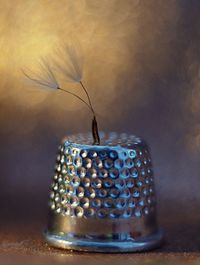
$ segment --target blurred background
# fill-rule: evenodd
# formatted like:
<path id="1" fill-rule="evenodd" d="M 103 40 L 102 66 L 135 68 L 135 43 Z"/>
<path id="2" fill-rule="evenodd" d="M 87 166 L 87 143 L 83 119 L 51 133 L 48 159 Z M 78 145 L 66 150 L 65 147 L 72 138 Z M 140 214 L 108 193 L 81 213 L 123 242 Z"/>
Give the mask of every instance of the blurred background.
<path id="1" fill-rule="evenodd" d="M 59 91 L 52 92 L 32 85 L 26 81 L 21 71 L 26 68 L 37 69 L 38 58 L 52 56 L 56 47 L 72 38 L 76 38 L 80 42 L 84 58 L 84 82 L 88 89 L 96 110 L 99 114 L 99 129 L 105 131 L 129 132 L 143 138 L 150 144 L 153 159 L 158 202 L 158 213 L 160 218 L 178 216 L 184 218 L 199 211 L 200 203 L 199 181 L 200 161 L 200 90 L 199 86 L 200 80 L 200 1 L 196 0 L 147 0 L 62 0 L 58 1 L 44 0 L 27 1 L 19 0 L 0 1 L 0 161 L 1 175 L 0 179 L 1 189 L 0 195 L 1 219 L 7 222 L 35 220 L 46 217 L 47 212 L 48 194 L 58 145 L 63 137 L 69 134 L 90 131 L 91 116 L 87 108 L 74 98 Z M 64 83 L 64 88 L 81 94 L 79 85 Z"/>

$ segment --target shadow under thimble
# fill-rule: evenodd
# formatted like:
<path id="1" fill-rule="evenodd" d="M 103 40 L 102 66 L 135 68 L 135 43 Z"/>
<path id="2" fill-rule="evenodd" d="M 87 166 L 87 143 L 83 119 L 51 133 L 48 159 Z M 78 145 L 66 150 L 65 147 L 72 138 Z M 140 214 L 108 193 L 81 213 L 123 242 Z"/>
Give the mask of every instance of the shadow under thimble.
<path id="1" fill-rule="evenodd" d="M 46 240 L 52 245 L 60 248 L 84 251 L 107 252 L 127 252 L 144 251 L 149 250 L 158 246 L 162 243 L 163 238 L 163 234 L 162 230 L 158 229 L 156 219 L 156 203 L 153 174 L 150 154 L 147 144 L 140 139 L 132 135 L 111 133 L 107 135 L 101 132 L 101 145 L 91 145 L 92 137 L 90 134 L 81 134 L 68 137 L 59 148 L 59 152 L 55 169 L 50 197 L 50 204 L 49 223 L 45 233 Z"/>

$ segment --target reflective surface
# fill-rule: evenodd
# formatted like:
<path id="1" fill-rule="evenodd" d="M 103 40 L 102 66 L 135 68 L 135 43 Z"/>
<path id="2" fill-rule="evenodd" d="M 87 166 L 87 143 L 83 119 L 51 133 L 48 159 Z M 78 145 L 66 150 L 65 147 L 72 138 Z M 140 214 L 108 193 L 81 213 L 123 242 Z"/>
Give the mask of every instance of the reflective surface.
<path id="1" fill-rule="evenodd" d="M 86 237 L 81 238 L 76 236 L 72 236 L 68 235 L 64 236 L 55 235 L 47 233 L 45 234 L 47 241 L 53 246 L 62 248 L 67 249 L 71 249 L 80 251 L 97 252 L 130 252 L 147 251 L 159 246 L 163 241 L 163 232 L 164 231 L 160 230 L 152 235 L 150 235 L 136 240 L 131 237 L 131 235 L 125 234 L 120 236 L 125 238 L 122 240 L 118 239 L 114 240 L 107 240 L 99 238 L 98 237 L 95 241 L 95 237 L 90 239 Z"/>
<path id="2" fill-rule="evenodd" d="M 68 137 L 59 148 L 59 152 L 57 158 L 50 196 L 50 210 L 48 230 L 46 234 L 48 242 L 56 246 L 75 249 L 92 251 L 136 251 L 149 249 L 158 245 L 161 241 L 162 237 L 162 233 L 157 231 L 156 220 L 156 205 L 152 165 L 149 150 L 145 142 L 135 136 L 124 134 L 118 135 L 114 133 L 107 134 L 101 133 L 101 146 L 91 145 L 92 138 L 90 134 L 81 134 Z"/>

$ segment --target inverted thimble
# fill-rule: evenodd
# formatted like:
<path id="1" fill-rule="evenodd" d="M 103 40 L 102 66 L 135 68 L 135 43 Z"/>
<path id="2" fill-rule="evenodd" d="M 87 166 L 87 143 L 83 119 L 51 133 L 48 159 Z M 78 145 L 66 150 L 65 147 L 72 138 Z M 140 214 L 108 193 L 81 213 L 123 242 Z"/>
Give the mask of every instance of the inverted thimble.
<path id="1" fill-rule="evenodd" d="M 50 195 L 50 201 L 49 222 L 45 234 L 46 239 L 51 245 L 62 248 L 84 251 L 107 252 L 127 252 L 144 251 L 149 250 L 160 245 L 163 238 L 162 230 L 158 229 L 156 221 L 156 204 L 152 166 L 151 159 L 148 147 L 146 143 L 140 139 L 132 135 L 111 133 L 107 134 L 101 133 L 101 145 L 91 145 L 92 141 L 92 134 L 84 134 L 74 135 L 65 139 L 59 149 Z"/>

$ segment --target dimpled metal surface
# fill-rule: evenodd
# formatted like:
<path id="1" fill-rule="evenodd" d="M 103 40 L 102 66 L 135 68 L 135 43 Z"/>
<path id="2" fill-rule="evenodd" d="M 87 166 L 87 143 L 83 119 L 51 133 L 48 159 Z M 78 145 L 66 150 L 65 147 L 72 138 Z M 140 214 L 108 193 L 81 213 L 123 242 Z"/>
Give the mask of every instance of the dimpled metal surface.
<path id="1" fill-rule="evenodd" d="M 155 198 L 153 174 L 150 154 L 146 143 L 140 139 L 132 135 L 111 133 L 107 134 L 101 133 L 101 146 L 91 145 L 92 139 L 91 134 L 84 134 L 74 135 L 65 139 L 59 148 L 51 190 L 50 197 L 50 210 L 51 218 L 48 232 L 48 241 L 52 244 L 52 232 L 55 245 L 63 247 L 63 243 L 58 245 L 59 238 L 55 239 L 60 233 L 66 238 L 70 234 L 73 239 L 79 238 L 83 236 L 82 234 L 90 235 L 90 224 L 99 227 L 100 231 L 98 237 L 98 232 L 91 229 L 91 233 L 96 240 L 103 238 L 108 241 L 108 231 L 111 238 L 116 237 L 123 236 L 126 241 L 135 227 L 139 227 L 136 232 L 135 236 L 148 236 L 156 231 L 155 208 L 156 202 Z M 104 229 L 101 220 L 105 220 L 110 227 L 104 236 Z M 115 222 L 119 222 L 118 226 L 118 232 L 116 228 Z M 133 223 L 130 227 L 126 224 L 131 221 Z M 89 249 L 85 246 L 84 251 Z M 90 245 L 89 250 L 93 250 Z M 75 226 L 78 225 L 79 229 Z M 77 247 L 75 249 L 81 249 Z"/>

